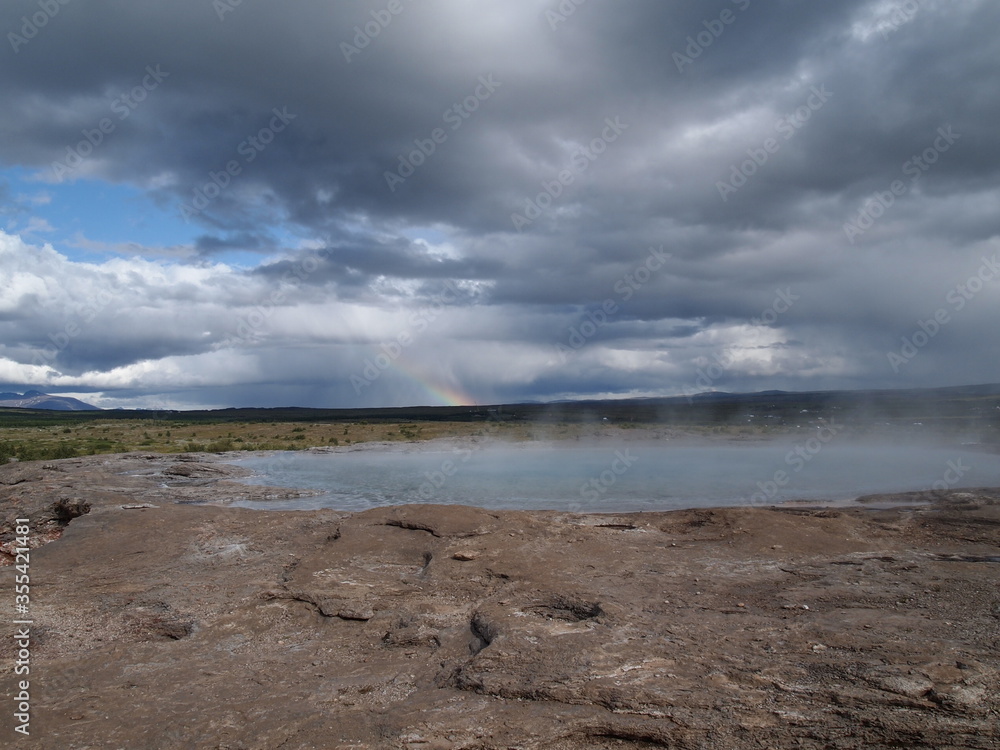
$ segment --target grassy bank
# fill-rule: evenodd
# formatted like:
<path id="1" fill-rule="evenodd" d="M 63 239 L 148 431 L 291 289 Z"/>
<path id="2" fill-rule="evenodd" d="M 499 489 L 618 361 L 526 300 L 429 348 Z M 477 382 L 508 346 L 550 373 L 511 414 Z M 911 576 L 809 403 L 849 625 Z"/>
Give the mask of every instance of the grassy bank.
<path id="1" fill-rule="evenodd" d="M 300 450 L 316 447 L 337 447 L 370 442 L 413 442 L 449 437 L 489 436 L 513 441 L 539 439 L 583 439 L 611 426 L 577 423 L 453 422 L 360 422 L 314 423 L 290 422 L 205 422 L 130 420 L 115 419 L 107 421 L 52 423 L 41 426 L 0 427 L 0 464 L 14 458 L 20 460 L 48 460 L 88 455 L 143 451 L 158 453 Z M 680 431 L 661 425 L 624 423 L 613 426 L 618 429 L 652 429 L 673 434 L 704 435 L 724 434 L 736 437 L 764 436 L 781 430 L 764 425 L 724 426 L 686 426 Z"/>

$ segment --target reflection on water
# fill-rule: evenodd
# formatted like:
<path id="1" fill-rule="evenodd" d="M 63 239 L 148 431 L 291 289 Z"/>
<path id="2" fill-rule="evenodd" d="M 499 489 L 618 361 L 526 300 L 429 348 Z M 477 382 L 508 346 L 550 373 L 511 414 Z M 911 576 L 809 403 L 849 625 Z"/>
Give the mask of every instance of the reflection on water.
<path id="1" fill-rule="evenodd" d="M 238 460 L 238 464 L 258 472 L 249 483 L 313 489 L 322 495 L 285 501 L 236 503 L 248 507 L 267 509 L 331 508 L 355 512 L 382 505 L 422 502 L 472 505 L 492 509 L 544 509 L 605 512 L 774 503 L 789 500 L 849 500 L 865 494 L 942 488 L 1000 485 L 1000 456 L 953 448 L 825 443 L 803 438 L 761 443 L 684 445 L 671 442 L 624 442 L 620 444 L 464 442 L 381 447 L 324 453 L 296 452 Z"/>

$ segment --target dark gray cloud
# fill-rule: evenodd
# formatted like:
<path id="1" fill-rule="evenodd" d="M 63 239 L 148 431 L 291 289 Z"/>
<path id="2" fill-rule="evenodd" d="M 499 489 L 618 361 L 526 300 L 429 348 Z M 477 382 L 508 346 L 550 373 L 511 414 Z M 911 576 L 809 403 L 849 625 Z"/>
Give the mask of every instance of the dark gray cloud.
<path id="1" fill-rule="evenodd" d="M 363 3 L 241 4 L 221 15 L 211 2 L 117 3 L 68 3 L 25 43 L 9 37 L 1 68 L 0 161 L 49 178 L 81 134 L 108 117 L 115 130 L 67 179 L 80 176 L 138 186 L 165 212 L 184 216 L 202 231 L 188 259 L 158 274 L 149 264 L 132 269 L 139 283 L 53 358 L 48 384 L 139 394 L 169 393 L 199 404 L 259 403 L 398 403 L 429 398 L 413 382 L 435 383 L 486 400 L 686 391 L 712 361 L 727 363 L 705 388 L 896 386 L 994 380 L 998 286 L 992 278 L 960 308 L 946 298 L 1000 249 L 996 70 L 1000 6 L 983 0 L 852 0 L 836 3 L 742 0 L 674 4 L 585 2 L 562 18 L 559 3 L 437 0 Z M 0 311 L 9 379 L 31 380 L 23 366 L 80 301 L 46 294 L 60 273 L 80 274 L 68 260 L 16 270 L 6 254 L 17 304 Z M 893 369 L 889 355 L 942 307 L 950 319 L 907 363 Z M 360 391 L 350 379 L 400 335 L 412 341 Z M 0 28 L 16 35 L 39 4 L 17 1 L 0 10 Z M 127 266 L 86 268 L 90 295 Z M 257 255 L 252 269 L 212 264 L 233 250 Z"/>

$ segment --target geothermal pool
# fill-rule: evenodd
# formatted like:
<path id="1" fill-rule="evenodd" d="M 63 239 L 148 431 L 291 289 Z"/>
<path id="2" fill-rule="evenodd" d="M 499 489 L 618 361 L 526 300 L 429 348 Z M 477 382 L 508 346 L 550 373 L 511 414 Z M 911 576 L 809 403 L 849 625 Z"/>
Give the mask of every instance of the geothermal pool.
<path id="1" fill-rule="evenodd" d="M 373 446 L 315 452 L 289 452 L 238 460 L 234 463 L 256 472 L 246 483 L 310 489 L 321 494 L 292 500 L 239 502 L 233 504 L 260 509 L 335 509 L 355 512 L 378 506 L 424 502 L 473 505 L 489 509 L 564 510 L 578 512 L 617 512 L 776 503 L 792 500 L 842 501 L 873 493 L 1000 485 L 1000 455 L 967 448 L 947 448 L 924 445 L 826 444 L 806 437 L 745 444 L 684 444 L 668 441 L 508 443 L 485 440 Z"/>

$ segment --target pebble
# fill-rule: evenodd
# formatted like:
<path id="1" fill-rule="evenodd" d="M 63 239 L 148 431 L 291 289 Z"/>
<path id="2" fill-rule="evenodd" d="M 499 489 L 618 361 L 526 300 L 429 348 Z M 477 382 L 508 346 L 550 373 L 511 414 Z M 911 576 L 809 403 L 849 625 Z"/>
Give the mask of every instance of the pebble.
<path id="1" fill-rule="evenodd" d="M 453 559 L 461 561 L 471 561 L 477 559 L 478 555 L 474 551 L 464 550 L 460 550 L 453 553 L 452 556 Z"/>

